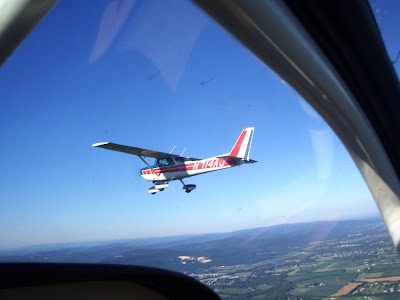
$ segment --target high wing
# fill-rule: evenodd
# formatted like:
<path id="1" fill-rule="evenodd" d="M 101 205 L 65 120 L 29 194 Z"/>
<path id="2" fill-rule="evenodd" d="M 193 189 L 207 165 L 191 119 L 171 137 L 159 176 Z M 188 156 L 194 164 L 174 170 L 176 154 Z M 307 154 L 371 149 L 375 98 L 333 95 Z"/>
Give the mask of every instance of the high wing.
<path id="1" fill-rule="evenodd" d="M 115 151 L 131 154 L 138 156 L 154 158 L 173 158 L 180 157 L 179 155 L 162 152 L 153 150 L 135 147 L 122 145 L 108 142 L 102 142 L 100 143 L 96 143 L 91 146 L 95 147 L 102 148 Z M 189 159 L 197 160 L 198 159 L 192 158 Z"/>
<path id="2" fill-rule="evenodd" d="M 147 149 L 129 146 L 122 145 L 108 142 L 100 142 L 102 143 L 97 143 L 92 145 L 93 147 L 97 147 L 115 151 L 122 152 L 139 156 L 155 158 L 170 158 L 179 157 L 179 155 L 161 152 Z"/>

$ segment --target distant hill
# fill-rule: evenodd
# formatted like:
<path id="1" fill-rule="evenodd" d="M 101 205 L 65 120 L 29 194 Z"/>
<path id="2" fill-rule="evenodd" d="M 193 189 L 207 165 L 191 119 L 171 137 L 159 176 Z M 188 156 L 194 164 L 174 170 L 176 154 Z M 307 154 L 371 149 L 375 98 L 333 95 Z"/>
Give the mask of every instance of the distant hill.
<path id="1" fill-rule="evenodd" d="M 277 254 L 296 248 L 304 248 L 309 242 L 333 239 L 337 240 L 349 233 L 358 232 L 363 228 L 382 222 L 378 220 L 351 220 L 347 221 L 330 221 L 279 225 L 267 227 L 242 230 L 229 233 L 218 233 L 169 237 L 102 242 L 97 243 L 88 243 L 52 245 L 20 248 L 16 250 L 0 252 L 0 262 L 10 261 L 33 262 L 92 262 L 145 265 L 159 267 L 182 271 L 189 271 L 199 267 L 218 265 L 252 263 L 270 258 Z M 179 258 L 179 256 L 198 257 L 209 257 L 209 262 Z"/>
<path id="2" fill-rule="evenodd" d="M 206 266 L 246 264 L 250 264 L 273 258 L 277 254 L 281 255 L 290 251 L 303 249 L 311 242 L 315 242 L 327 240 L 339 240 L 348 234 L 360 232 L 360 228 L 380 223 L 380 221 L 364 220 L 354 220 L 352 221 L 334 221 L 279 225 L 269 227 L 244 230 L 233 232 L 219 239 L 203 242 L 180 244 L 168 247 L 155 249 L 135 249 L 105 258 L 102 262 L 106 263 L 129 264 L 153 266 L 180 271 L 189 271 Z M 205 263 L 194 260 L 183 263 L 179 256 L 200 257 L 206 257 L 212 261 Z"/>

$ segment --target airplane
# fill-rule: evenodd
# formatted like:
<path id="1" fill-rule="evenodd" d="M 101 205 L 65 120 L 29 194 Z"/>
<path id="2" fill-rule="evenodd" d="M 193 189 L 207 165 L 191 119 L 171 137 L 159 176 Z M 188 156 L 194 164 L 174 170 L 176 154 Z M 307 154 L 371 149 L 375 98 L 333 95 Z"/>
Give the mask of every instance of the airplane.
<path id="1" fill-rule="evenodd" d="M 183 184 L 183 190 L 188 194 L 197 187 L 193 184 L 185 184 L 183 181 L 184 178 L 238 166 L 245 164 L 254 163 L 258 161 L 250 159 L 250 153 L 253 135 L 254 131 L 254 127 L 245 127 L 230 152 L 205 159 L 191 158 L 179 155 L 123 145 L 107 142 L 96 143 L 91 146 L 95 147 L 117 151 L 138 156 L 148 167 L 140 169 L 140 174 L 144 179 L 153 183 L 153 187 L 149 188 L 148 192 L 153 195 L 163 190 L 169 186 L 169 181 L 178 180 Z M 151 166 L 145 159 L 146 157 L 155 158 L 155 163 Z"/>

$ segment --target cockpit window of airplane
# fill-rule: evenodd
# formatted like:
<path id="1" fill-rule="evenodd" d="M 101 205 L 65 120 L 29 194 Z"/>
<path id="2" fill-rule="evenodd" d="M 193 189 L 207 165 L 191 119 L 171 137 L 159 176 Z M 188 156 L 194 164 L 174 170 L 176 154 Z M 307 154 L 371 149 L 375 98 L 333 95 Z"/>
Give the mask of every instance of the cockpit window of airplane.
<path id="1" fill-rule="evenodd" d="M 177 271 L 194 277 L 213 289 L 224 299 L 309 299 L 329 297 L 351 283 L 351 288 L 341 292 L 359 295 L 399 295 L 400 263 L 374 201 L 354 162 L 335 133 L 318 113 L 293 88 L 196 5 L 190 1 L 140 0 L 78 1 L 58 1 L 3 65 L 0 77 L 2 107 L 0 114 L 1 155 L 0 224 L 0 262 L 89 262 L 152 266 Z M 389 4 L 398 9 L 400 1 L 383 1 L 372 5 L 377 15 L 392 15 Z M 394 37 L 400 26 L 400 18 L 393 16 L 391 28 L 382 23 L 382 33 Z M 398 36 L 385 41 L 393 59 L 400 48 Z"/>
<path id="2" fill-rule="evenodd" d="M 177 164 L 182 164 L 187 160 L 183 157 L 175 157 L 174 160 L 175 160 Z"/>
<path id="3" fill-rule="evenodd" d="M 157 159 L 156 162 L 156 166 L 167 166 L 172 164 L 170 159 L 162 158 L 164 159 Z"/>

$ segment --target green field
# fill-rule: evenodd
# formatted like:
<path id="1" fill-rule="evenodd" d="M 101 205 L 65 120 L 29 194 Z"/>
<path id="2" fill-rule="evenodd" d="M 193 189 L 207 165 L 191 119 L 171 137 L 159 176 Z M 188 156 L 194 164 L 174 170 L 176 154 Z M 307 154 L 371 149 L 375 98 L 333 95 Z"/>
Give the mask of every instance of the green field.
<path id="1" fill-rule="evenodd" d="M 360 274 L 357 278 L 357 279 L 355 280 L 360 281 L 364 279 L 377 278 L 383 277 L 383 272 L 378 272 L 376 273 L 370 273 Z"/>
<path id="2" fill-rule="evenodd" d="M 222 298 L 233 299 L 330 299 L 332 295 L 348 284 L 360 280 L 371 278 L 380 278 L 400 275 L 400 261 L 390 240 L 380 233 L 374 236 L 371 228 L 365 227 L 365 234 L 362 234 L 362 230 L 352 227 L 354 233 L 349 235 L 348 240 L 346 234 L 336 240 L 332 239 L 313 243 L 305 249 L 289 247 L 269 259 L 247 264 L 216 266 L 206 271 L 208 279 L 203 278 L 203 282 L 207 283 L 218 291 Z M 370 288 L 365 284 L 359 287 L 349 295 L 341 296 L 336 299 L 389 299 L 400 299 L 400 286 L 392 289 L 390 293 L 386 287 L 395 287 L 394 283 L 382 283 L 375 283 Z M 213 272 L 223 275 L 212 276 Z"/>
<path id="3" fill-rule="evenodd" d="M 268 290 L 272 288 L 274 286 L 270 285 L 264 283 L 259 285 L 258 284 L 257 289 L 265 291 L 266 290 Z"/>

